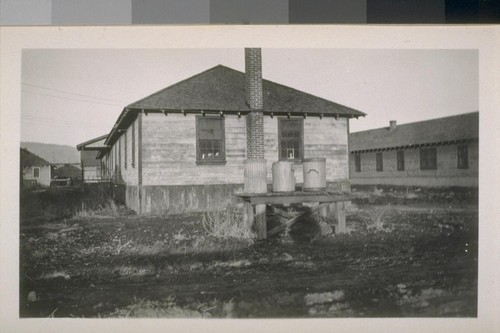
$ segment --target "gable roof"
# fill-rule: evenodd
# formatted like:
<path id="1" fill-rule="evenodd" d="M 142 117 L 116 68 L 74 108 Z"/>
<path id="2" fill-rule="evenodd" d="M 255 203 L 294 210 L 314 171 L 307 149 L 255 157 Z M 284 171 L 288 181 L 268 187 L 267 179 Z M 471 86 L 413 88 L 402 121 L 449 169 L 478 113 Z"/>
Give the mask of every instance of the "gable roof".
<path id="1" fill-rule="evenodd" d="M 425 145 L 433 145 L 456 142 L 465 142 L 478 140 L 479 136 L 479 112 L 475 112 L 454 116 L 434 119 L 406 124 L 398 125 L 392 131 L 388 127 L 352 133 L 349 136 L 349 148 L 351 152 L 362 152 L 376 150 L 386 150 L 390 149 L 414 147 Z"/>
<path id="2" fill-rule="evenodd" d="M 52 164 L 40 157 L 32 153 L 26 149 L 24 148 L 20 148 L 20 152 L 21 156 L 20 157 L 21 165 L 24 169 L 26 167 L 37 166 L 51 166 Z"/>
<path id="3" fill-rule="evenodd" d="M 245 86 L 245 73 L 223 66 L 219 65 L 159 91 L 127 106 L 127 108 L 139 109 L 190 110 L 237 111 L 242 112 L 249 111 L 249 107 L 246 103 Z M 318 113 L 329 114 L 336 114 L 340 116 L 364 116 L 364 113 L 353 109 L 295 89 L 263 79 L 263 85 L 264 111 L 273 112 L 307 113 L 312 114 Z"/>
<path id="4" fill-rule="evenodd" d="M 93 150 L 97 150 L 104 149 L 107 147 L 104 143 L 108 135 L 106 134 L 79 144 L 76 147 L 79 151 L 88 149 Z"/>
<path id="5" fill-rule="evenodd" d="M 191 113 L 211 112 L 216 113 L 247 114 L 250 110 L 246 102 L 245 87 L 245 73 L 220 65 L 219 65 L 154 93 L 125 107 L 108 137 L 106 144 L 112 144 L 116 139 L 118 130 L 126 128 L 140 111 L 151 112 L 178 113 L 182 112 Z M 337 117 L 353 117 L 366 116 L 363 112 L 348 107 L 277 83 L 263 79 L 263 91 L 264 105 L 263 110 L 264 114 L 285 115 L 315 115 Z"/>

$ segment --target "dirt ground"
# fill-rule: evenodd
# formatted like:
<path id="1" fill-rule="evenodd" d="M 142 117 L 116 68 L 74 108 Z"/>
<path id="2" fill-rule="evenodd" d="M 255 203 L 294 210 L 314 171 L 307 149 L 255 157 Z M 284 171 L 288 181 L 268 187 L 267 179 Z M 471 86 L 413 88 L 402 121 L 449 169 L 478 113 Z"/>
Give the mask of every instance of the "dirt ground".
<path id="1" fill-rule="evenodd" d="M 362 203 L 349 205 L 347 223 L 350 234 L 319 236 L 312 221 L 301 221 L 288 234 L 259 242 L 238 238 L 219 238 L 209 235 L 202 225 L 202 214 L 165 217 L 140 217 L 131 215 L 105 216 L 84 216 L 47 222 L 33 221 L 21 224 L 20 317 L 217 317 L 256 318 L 317 317 L 477 317 L 477 279 L 478 219 L 477 206 L 418 202 L 414 205 L 374 204 Z"/>

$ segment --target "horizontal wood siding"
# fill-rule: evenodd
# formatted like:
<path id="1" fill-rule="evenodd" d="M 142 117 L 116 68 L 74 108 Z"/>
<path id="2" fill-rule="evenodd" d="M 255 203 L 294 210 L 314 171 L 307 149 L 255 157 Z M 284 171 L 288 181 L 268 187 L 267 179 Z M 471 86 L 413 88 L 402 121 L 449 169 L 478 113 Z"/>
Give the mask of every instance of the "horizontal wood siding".
<path id="1" fill-rule="evenodd" d="M 105 178 L 110 179 L 117 184 L 138 185 L 138 143 L 137 124 L 138 120 L 134 120 L 135 128 L 135 164 L 132 164 L 132 149 L 134 146 L 132 143 L 132 124 L 124 131 L 118 140 L 113 145 L 110 150 L 109 155 L 104 156 L 102 159 L 105 169 L 103 173 Z M 128 142 L 125 144 L 125 139 Z"/>
<path id="2" fill-rule="evenodd" d="M 50 186 L 51 178 L 51 167 L 49 166 L 41 166 L 37 167 L 27 167 L 23 169 L 23 180 L 36 180 L 38 186 L 44 187 L 48 187 Z M 34 168 L 38 168 L 39 170 L 39 177 L 34 177 Z"/>
<path id="3" fill-rule="evenodd" d="M 353 184 L 384 184 L 405 185 L 428 186 L 477 186 L 478 182 L 478 143 L 468 143 L 469 169 L 459 169 L 457 162 L 457 145 L 436 146 L 437 156 L 437 169 L 433 170 L 420 170 L 420 149 L 408 149 L 404 151 L 405 167 L 404 171 L 397 171 L 397 151 L 383 151 L 383 171 L 376 172 L 376 153 L 361 153 L 361 172 L 355 172 L 354 158 L 351 159 L 351 179 Z"/>
<path id="4" fill-rule="evenodd" d="M 309 117 L 304 120 L 304 158 L 326 158 L 326 178 L 328 182 L 333 182 L 348 179 L 347 132 L 347 122 L 345 118 L 340 118 L 337 120 L 333 118 L 327 118 Z M 265 155 L 268 165 L 268 182 L 272 182 L 272 175 L 271 171 L 272 163 L 276 162 L 279 158 L 278 147 L 278 122 L 277 117 L 272 118 L 265 117 L 264 127 L 265 147 Z M 303 170 L 301 162 L 294 165 L 296 182 L 303 183 Z"/>
<path id="5" fill-rule="evenodd" d="M 132 143 L 132 124 L 127 128 L 126 133 L 127 134 L 123 133 L 120 139 L 122 140 L 121 147 L 121 165 L 120 170 L 123 181 L 124 184 L 131 185 L 138 185 L 138 165 L 137 161 L 138 147 L 137 140 L 138 142 L 137 127 L 137 119 L 134 121 L 135 125 L 135 142 L 135 163 L 136 164 L 132 165 L 132 147 L 134 146 Z M 127 149 L 127 153 L 125 155 L 125 148 Z M 127 142 L 125 145 L 125 139 L 126 138 Z M 124 167 L 126 162 L 126 168 Z"/>
<path id="6" fill-rule="evenodd" d="M 222 165 L 196 165 L 196 121 L 194 115 L 170 114 L 166 116 L 162 114 L 150 114 L 143 117 L 142 160 L 143 185 L 169 185 L 222 184 L 243 184 L 243 162 L 245 157 L 246 140 L 245 135 L 245 117 L 225 116 L 226 164 Z"/>

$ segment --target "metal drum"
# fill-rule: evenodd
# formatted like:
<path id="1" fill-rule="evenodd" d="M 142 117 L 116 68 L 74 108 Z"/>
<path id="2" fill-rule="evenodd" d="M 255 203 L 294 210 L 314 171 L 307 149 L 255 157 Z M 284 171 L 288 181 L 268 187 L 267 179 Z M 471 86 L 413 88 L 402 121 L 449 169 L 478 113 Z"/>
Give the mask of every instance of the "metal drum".
<path id="1" fill-rule="evenodd" d="M 273 192 L 290 192 L 295 191 L 294 161 L 280 161 L 273 163 L 272 168 L 273 188 Z"/>
<path id="2" fill-rule="evenodd" d="M 326 191 L 326 158 L 309 158 L 303 160 L 303 191 Z"/>
<path id="3" fill-rule="evenodd" d="M 267 174 L 266 159 L 248 159 L 244 161 L 244 193 L 267 193 Z"/>

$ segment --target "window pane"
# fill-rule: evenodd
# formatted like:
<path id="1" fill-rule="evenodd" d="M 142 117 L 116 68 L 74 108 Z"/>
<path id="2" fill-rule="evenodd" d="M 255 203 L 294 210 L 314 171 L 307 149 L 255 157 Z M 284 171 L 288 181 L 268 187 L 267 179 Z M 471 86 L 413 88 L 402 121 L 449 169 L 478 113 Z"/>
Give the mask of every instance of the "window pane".
<path id="1" fill-rule="evenodd" d="M 468 146 L 464 145 L 465 146 L 457 146 L 457 154 L 458 164 L 458 168 L 463 169 L 467 169 L 468 167 Z"/>
<path id="2" fill-rule="evenodd" d="M 355 157 L 355 170 L 356 172 L 360 172 L 361 170 L 361 156 L 360 154 L 356 154 Z"/>
<path id="3" fill-rule="evenodd" d="M 303 144 L 302 140 L 303 124 L 303 119 L 291 119 L 279 118 L 279 140 L 280 148 L 279 159 L 301 159 L 303 154 L 302 155 Z"/>
<path id="4" fill-rule="evenodd" d="M 397 154 L 397 170 L 399 171 L 403 171 L 405 169 L 404 158 L 404 151 L 398 151 Z"/>
<path id="5" fill-rule="evenodd" d="M 209 117 L 197 117 L 196 120 L 197 121 L 198 159 L 206 161 L 213 160 L 224 160 L 224 133 L 223 118 Z"/>
<path id="6" fill-rule="evenodd" d="M 379 171 L 383 171 L 383 159 L 382 153 L 376 153 L 376 170 Z"/>

